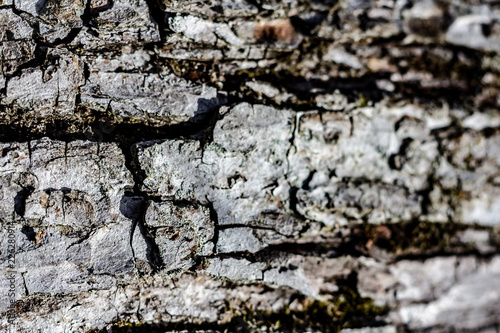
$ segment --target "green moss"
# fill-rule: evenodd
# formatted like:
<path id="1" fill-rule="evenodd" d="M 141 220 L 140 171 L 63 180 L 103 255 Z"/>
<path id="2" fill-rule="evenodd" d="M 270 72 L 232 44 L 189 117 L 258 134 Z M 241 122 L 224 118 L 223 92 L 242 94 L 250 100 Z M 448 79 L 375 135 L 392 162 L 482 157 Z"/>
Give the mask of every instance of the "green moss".
<path id="1" fill-rule="evenodd" d="M 368 102 L 370 101 L 361 94 L 359 97 L 359 99 L 356 104 L 356 106 L 360 107 L 364 107 L 368 106 Z"/>
<path id="2" fill-rule="evenodd" d="M 243 332 L 250 332 L 259 331 L 261 327 L 266 327 L 268 332 L 337 332 L 345 328 L 351 328 L 368 326 L 375 326 L 380 323 L 377 318 L 387 313 L 387 309 L 374 305 L 371 299 L 362 297 L 354 290 L 346 289 L 334 296 L 331 301 L 323 301 L 315 300 L 302 296 L 297 296 L 293 301 L 297 310 L 292 310 L 288 307 L 277 312 L 263 311 L 255 311 L 249 307 L 233 306 L 230 301 L 226 302 L 225 308 L 226 312 L 231 314 L 231 320 L 226 324 L 208 323 L 194 323 L 184 322 L 174 323 L 140 324 L 123 321 L 118 322 L 111 328 L 111 332 L 120 333 L 158 332 L 173 331 L 190 331 Z"/>
<path id="3" fill-rule="evenodd" d="M 116 324 L 117 328 L 118 327 L 125 331 L 127 330 L 125 329 L 132 329 L 136 328 L 141 327 L 141 323 L 134 323 L 126 321 L 121 321 Z"/>
<path id="4" fill-rule="evenodd" d="M 61 234 L 68 236 L 69 235 L 73 234 L 74 231 L 72 227 L 67 225 L 63 225 L 58 227 Z"/>
<path id="5" fill-rule="evenodd" d="M 232 321 L 226 326 L 231 327 L 241 327 L 246 328 L 246 331 L 252 331 L 261 327 L 265 327 L 277 332 L 299 332 L 308 331 L 337 332 L 342 329 L 360 327 L 367 325 L 377 325 L 377 317 L 383 315 L 387 312 L 386 308 L 375 306 L 371 299 L 362 297 L 356 292 L 352 290 L 347 290 L 335 296 L 332 301 L 321 301 L 304 298 L 298 302 L 303 306 L 301 310 L 293 310 L 286 308 L 279 312 L 272 312 L 254 311 L 247 309 L 242 313 L 235 312 Z"/>
<path id="6" fill-rule="evenodd" d="M 318 301 L 298 295 L 294 302 L 300 310 L 283 309 L 277 312 L 263 311 L 256 311 L 248 307 L 243 308 L 233 307 L 228 300 L 226 304 L 226 311 L 230 313 L 232 319 L 228 323 L 220 325 L 216 323 L 201 323 L 197 324 L 184 322 L 176 323 L 150 324 L 137 324 L 122 322 L 115 324 L 111 331 L 119 333 L 144 332 L 185 331 L 208 330 L 220 332 L 249 332 L 258 331 L 263 327 L 267 328 L 267 332 L 337 332 L 342 329 L 377 325 L 377 317 L 387 313 L 387 309 L 375 306 L 371 299 L 361 297 L 357 292 L 348 289 L 341 292 L 330 301 Z"/>

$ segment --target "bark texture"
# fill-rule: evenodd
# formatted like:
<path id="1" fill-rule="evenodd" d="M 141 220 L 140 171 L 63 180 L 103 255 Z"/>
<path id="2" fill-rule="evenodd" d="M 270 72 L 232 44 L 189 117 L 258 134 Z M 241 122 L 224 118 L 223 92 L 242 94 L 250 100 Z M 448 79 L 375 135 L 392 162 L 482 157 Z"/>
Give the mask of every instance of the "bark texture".
<path id="1" fill-rule="evenodd" d="M 500 3 L 492 0 L 286 0 L 0 0 L 0 332 L 121 332 L 222 331 L 384 333 L 409 332 L 500 332 Z"/>

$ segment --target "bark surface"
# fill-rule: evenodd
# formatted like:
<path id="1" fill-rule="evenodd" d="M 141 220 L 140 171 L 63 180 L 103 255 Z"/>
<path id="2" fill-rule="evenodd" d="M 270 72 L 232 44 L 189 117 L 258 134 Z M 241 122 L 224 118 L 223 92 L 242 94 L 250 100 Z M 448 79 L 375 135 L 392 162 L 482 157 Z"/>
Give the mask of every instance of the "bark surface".
<path id="1" fill-rule="evenodd" d="M 383 333 L 410 332 L 500 332 L 500 3 L 492 0 L 338 0 L 8 0 L 0 1 L 0 332 L 121 332 L 222 331 Z"/>

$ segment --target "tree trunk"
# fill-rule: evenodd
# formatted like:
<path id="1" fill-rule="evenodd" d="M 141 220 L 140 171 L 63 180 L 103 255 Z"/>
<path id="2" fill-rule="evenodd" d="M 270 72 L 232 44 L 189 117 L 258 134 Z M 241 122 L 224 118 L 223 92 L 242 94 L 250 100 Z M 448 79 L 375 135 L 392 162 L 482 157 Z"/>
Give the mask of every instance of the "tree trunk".
<path id="1" fill-rule="evenodd" d="M 384 333 L 409 332 L 500 332 L 500 5 L 497 1 L 391 0 L 209 0 L 5 0 L 0 7 L 1 56 L 0 95 L 0 332 L 120 332 L 223 331 Z"/>

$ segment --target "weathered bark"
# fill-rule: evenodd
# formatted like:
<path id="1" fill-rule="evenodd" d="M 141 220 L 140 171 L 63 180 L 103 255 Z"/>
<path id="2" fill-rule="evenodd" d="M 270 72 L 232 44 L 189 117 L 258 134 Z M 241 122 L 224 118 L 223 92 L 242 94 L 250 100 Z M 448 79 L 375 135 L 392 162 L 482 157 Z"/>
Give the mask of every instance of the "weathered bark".
<path id="1" fill-rule="evenodd" d="M 228 331 L 401 332 L 498 332 L 500 320 L 500 5 L 497 1 L 323 0 L 258 1 L 242 0 L 61 0 L 6 0 L 0 6 L 1 69 L 0 82 L 0 331 L 5 332 L 71 332 Z"/>

